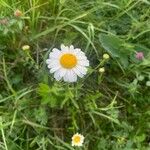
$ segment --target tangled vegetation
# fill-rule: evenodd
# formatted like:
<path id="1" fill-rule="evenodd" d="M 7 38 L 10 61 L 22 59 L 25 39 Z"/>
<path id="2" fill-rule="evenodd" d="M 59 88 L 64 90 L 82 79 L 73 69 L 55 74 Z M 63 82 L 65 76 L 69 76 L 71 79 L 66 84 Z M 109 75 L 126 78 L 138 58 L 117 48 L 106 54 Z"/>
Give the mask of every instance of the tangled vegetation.
<path id="1" fill-rule="evenodd" d="M 150 0 L 49 0 L 0 0 L 0 101 L 0 150 L 73 150 L 77 149 L 90 150 L 148 150 L 150 147 Z M 59 49 L 61 44 L 68 45 L 74 45 L 75 48 L 80 48 L 86 55 L 90 63 L 87 74 L 82 78 L 78 78 L 77 82 L 73 83 L 67 83 L 63 81 L 56 81 L 51 73 L 50 74 L 46 64 L 46 59 L 54 47 Z M 80 133 L 85 137 L 84 142 L 82 147 L 75 147 L 71 145 L 71 138 L 75 133 Z"/>

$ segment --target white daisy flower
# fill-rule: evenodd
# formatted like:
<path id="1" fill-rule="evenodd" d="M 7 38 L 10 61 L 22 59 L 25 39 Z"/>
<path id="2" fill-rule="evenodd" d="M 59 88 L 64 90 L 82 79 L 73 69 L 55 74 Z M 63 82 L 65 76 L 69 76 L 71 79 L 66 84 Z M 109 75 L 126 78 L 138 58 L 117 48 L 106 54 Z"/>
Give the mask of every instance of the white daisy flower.
<path id="1" fill-rule="evenodd" d="M 87 70 L 88 65 L 89 67 L 89 62 L 86 57 L 84 52 L 80 51 L 82 50 L 78 48 L 75 48 L 71 45 L 70 47 L 66 46 L 65 47 L 62 43 L 61 48 L 61 50 L 59 50 L 55 48 L 52 51 L 49 55 L 49 57 L 46 61 L 47 64 L 49 69 L 50 69 L 50 73 L 54 73 L 54 78 L 58 81 L 62 79 L 62 77 L 65 82 L 76 82 L 77 80 L 77 76 L 81 77 L 82 78 L 85 74 L 86 76 Z"/>
<path id="2" fill-rule="evenodd" d="M 84 136 L 80 134 L 76 133 L 77 134 L 73 135 L 72 140 L 72 146 L 82 146 L 84 141 Z"/>

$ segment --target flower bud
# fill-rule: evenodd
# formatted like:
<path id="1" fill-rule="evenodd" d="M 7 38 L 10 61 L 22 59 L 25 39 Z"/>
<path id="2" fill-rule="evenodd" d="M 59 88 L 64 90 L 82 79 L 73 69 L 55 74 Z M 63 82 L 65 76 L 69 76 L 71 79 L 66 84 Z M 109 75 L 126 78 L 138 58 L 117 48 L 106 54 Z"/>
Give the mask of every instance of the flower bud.
<path id="1" fill-rule="evenodd" d="M 29 50 L 30 48 L 30 46 L 28 45 L 23 45 L 22 48 L 22 50 Z"/>
<path id="2" fill-rule="evenodd" d="M 103 59 L 109 59 L 111 57 L 106 53 L 104 54 L 103 55 Z"/>
<path id="3" fill-rule="evenodd" d="M 101 73 L 104 73 L 105 72 L 105 68 L 103 67 L 99 69 L 100 74 Z"/>

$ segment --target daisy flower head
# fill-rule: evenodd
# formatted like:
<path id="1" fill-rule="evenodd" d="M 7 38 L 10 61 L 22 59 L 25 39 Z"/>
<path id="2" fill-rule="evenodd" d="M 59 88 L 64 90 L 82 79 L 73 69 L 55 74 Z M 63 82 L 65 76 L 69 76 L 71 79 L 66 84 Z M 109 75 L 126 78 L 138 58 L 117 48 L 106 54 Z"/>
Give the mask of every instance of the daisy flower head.
<path id="1" fill-rule="evenodd" d="M 72 146 L 78 146 L 79 147 L 83 145 L 84 140 L 84 136 L 78 133 L 77 133 L 73 135 L 72 140 Z"/>
<path id="2" fill-rule="evenodd" d="M 54 78 L 58 81 L 62 79 L 66 82 L 75 82 L 77 81 L 77 77 L 78 75 L 81 79 L 85 74 L 86 76 L 87 70 L 88 65 L 89 67 L 89 62 L 86 56 L 85 57 L 85 53 L 80 50 L 82 49 L 76 48 L 75 49 L 73 45 L 69 46 L 64 46 L 62 43 L 60 50 L 56 48 L 53 49 L 51 53 L 50 51 L 49 57 L 46 61 L 46 65 L 47 63 L 49 70 L 50 68 L 50 73 L 54 73 Z"/>

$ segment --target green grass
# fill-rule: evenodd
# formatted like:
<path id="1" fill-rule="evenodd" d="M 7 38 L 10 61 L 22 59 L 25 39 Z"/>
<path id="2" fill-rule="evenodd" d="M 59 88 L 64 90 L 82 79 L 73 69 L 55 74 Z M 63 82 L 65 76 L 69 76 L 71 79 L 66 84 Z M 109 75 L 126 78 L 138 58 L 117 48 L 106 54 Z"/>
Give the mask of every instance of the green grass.
<path id="1" fill-rule="evenodd" d="M 150 66 L 150 1 L 148 0 L 62 0 L 0 0 L 0 100 L 0 150 L 73 150 L 77 149 L 90 150 L 148 150 L 150 146 Z M 66 45 L 73 45 L 82 49 L 86 54 L 90 62 L 90 66 L 87 74 L 83 79 L 79 79 L 77 83 L 69 84 L 62 82 L 56 82 L 48 70 L 45 62 L 51 49 L 55 47 L 59 48 L 62 43 Z M 71 138 L 77 131 L 86 137 L 82 148 L 71 147 Z M 139 51 L 144 52 L 144 60 L 137 60 L 134 55 Z M 19 17 L 14 17 L 14 11 L 18 9 L 23 12 L 23 16 Z M 30 51 L 25 51 L 21 50 L 23 45 L 30 45 Z M 111 59 L 105 60 L 102 57 L 104 53 L 108 53 Z M 100 74 L 99 70 L 100 67 L 105 67 L 105 72 Z"/>

